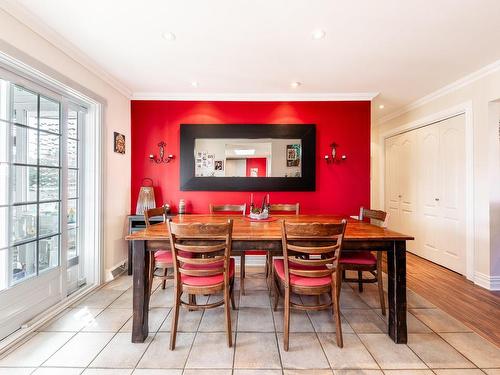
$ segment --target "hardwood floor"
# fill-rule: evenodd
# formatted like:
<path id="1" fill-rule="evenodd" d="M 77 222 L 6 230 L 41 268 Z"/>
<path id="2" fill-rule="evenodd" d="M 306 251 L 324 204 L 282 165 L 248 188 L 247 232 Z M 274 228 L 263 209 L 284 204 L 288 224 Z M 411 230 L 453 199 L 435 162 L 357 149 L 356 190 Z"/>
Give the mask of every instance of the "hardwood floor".
<path id="1" fill-rule="evenodd" d="M 407 259 L 407 287 L 414 291 L 488 340 L 500 347 L 500 292 L 492 292 L 473 284 L 463 276 L 408 252 Z"/>

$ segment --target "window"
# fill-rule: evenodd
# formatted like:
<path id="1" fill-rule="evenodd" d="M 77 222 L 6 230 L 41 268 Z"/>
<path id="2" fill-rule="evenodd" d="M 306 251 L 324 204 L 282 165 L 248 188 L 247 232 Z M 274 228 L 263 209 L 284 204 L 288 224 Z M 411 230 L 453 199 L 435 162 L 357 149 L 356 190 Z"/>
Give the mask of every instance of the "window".
<path id="1" fill-rule="evenodd" d="M 80 129 L 86 114 L 86 109 L 73 104 L 54 94 L 41 92 L 4 80 L 0 80 L 0 276 L 0 291 L 23 281 L 37 276 L 60 265 L 61 259 L 68 259 L 68 267 L 78 264 L 80 228 L 80 155 Z M 67 252 L 67 256 L 63 258 L 60 251 L 64 248 Z M 64 209 L 67 215 L 61 215 Z"/>

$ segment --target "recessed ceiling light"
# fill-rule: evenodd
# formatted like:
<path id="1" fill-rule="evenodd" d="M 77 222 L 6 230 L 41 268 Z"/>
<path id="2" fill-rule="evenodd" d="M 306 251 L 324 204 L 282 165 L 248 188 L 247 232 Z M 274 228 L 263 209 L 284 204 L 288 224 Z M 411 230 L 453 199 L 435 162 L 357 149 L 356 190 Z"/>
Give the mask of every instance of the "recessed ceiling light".
<path id="1" fill-rule="evenodd" d="M 379 109 L 384 109 L 385 106 L 382 104 L 380 104 L 379 107 Z"/>
<path id="2" fill-rule="evenodd" d="M 170 32 L 164 32 L 162 35 L 162 37 L 166 40 L 171 41 L 175 41 L 176 39 L 176 35 L 174 33 Z"/>
<path id="3" fill-rule="evenodd" d="M 255 153 L 255 149 L 235 149 L 234 152 L 236 155 L 241 156 L 245 156 L 254 155 Z"/>
<path id="4" fill-rule="evenodd" d="M 191 84 L 191 86 L 197 88 L 199 85 L 200 84 L 196 81 L 192 81 Z"/>
<path id="5" fill-rule="evenodd" d="M 292 89 L 293 88 L 299 88 L 297 87 L 301 86 L 302 83 L 297 81 L 293 82 L 291 84 Z"/>
<path id="6" fill-rule="evenodd" d="M 318 29 L 314 31 L 313 30 L 312 37 L 315 40 L 319 40 L 325 38 L 326 34 L 326 32 L 324 30 Z"/>

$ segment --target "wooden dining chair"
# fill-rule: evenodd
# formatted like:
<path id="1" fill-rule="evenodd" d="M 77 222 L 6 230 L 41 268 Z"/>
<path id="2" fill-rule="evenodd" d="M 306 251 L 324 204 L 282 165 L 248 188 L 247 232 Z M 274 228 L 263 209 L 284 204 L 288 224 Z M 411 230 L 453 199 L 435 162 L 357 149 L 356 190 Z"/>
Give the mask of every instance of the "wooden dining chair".
<path id="1" fill-rule="evenodd" d="M 231 243 L 233 222 L 231 218 L 224 223 L 174 223 L 169 220 L 169 227 L 170 243 L 174 258 L 174 301 L 170 345 L 170 351 L 175 349 L 180 305 L 186 306 L 190 311 L 224 306 L 228 346 L 232 347 L 232 335 L 230 310 L 229 303 L 235 310 L 235 305 L 233 292 L 235 268 L 234 259 L 230 257 L 231 253 Z M 192 296 L 214 294 L 223 291 L 223 298 L 218 301 L 199 305 Z M 187 293 L 189 297 L 188 303 L 182 300 L 183 293 Z M 187 257 L 183 254 L 190 254 L 193 256 Z"/>
<path id="2" fill-rule="evenodd" d="M 269 214 L 289 214 L 293 213 L 296 215 L 300 215 L 300 206 L 299 202 L 294 204 L 271 204 L 269 210 Z M 266 266 L 265 271 L 266 277 L 270 282 L 270 286 L 272 282 L 272 262 L 273 256 L 279 256 L 282 254 L 281 251 L 269 252 L 271 251 L 257 251 L 251 252 L 259 255 L 266 255 Z"/>
<path id="3" fill-rule="evenodd" d="M 375 256 L 370 250 L 361 251 L 347 251 L 343 253 L 339 263 L 342 270 L 343 281 L 358 283 L 359 292 L 363 292 L 363 283 L 377 283 L 378 287 L 380 306 L 382 314 L 386 315 L 384 292 L 383 288 L 382 267 L 382 252 L 378 251 Z M 368 220 L 373 224 L 381 226 L 386 226 L 387 213 L 383 211 L 367 209 L 361 206 L 358 219 L 362 221 Z M 357 271 L 357 278 L 352 278 L 346 277 L 346 270 Z M 363 278 L 363 271 L 369 272 L 372 277 Z"/>
<path id="4" fill-rule="evenodd" d="M 221 205 L 216 205 L 210 204 L 209 207 L 210 214 L 242 214 L 244 217 L 246 214 L 246 204 L 236 205 L 227 204 Z M 244 288 L 245 268 L 245 255 L 249 252 L 245 251 L 240 253 L 240 287 L 241 293 L 245 294 Z"/>
<path id="5" fill-rule="evenodd" d="M 288 352 L 289 346 L 290 308 L 315 311 L 332 308 L 333 315 L 335 320 L 337 346 L 343 347 L 340 312 L 340 305 L 341 275 L 338 268 L 338 261 L 341 254 L 343 239 L 347 221 L 343 220 L 339 223 L 291 223 L 284 220 L 282 224 L 282 237 L 283 259 L 273 259 L 273 275 L 275 291 L 274 311 L 276 311 L 281 292 L 280 287 L 284 289 L 284 350 Z M 317 296 L 324 294 L 329 294 L 331 299 L 329 303 L 320 303 L 317 298 L 317 304 L 309 305 L 291 301 L 290 296 L 292 292 L 300 295 Z"/>
<path id="6" fill-rule="evenodd" d="M 166 285 L 166 281 L 173 279 L 173 275 L 168 275 L 168 270 L 171 269 L 173 270 L 172 252 L 169 250 L 158 250 L 154 253 L 154 257 L 150 257 L 149 272 L 149 285 L 151 290 L 153 278 L 156 277 L 162 280 L 162 289 L 165 289 Z M 151 226 L 150 219 L 154 217 L 163 217 L 163 222 L 166 223 L 166 219 L 167 209 L 165 205 L 161 207 L 154 208 L 144 211 L 144 218 L 147 228 Z"/>

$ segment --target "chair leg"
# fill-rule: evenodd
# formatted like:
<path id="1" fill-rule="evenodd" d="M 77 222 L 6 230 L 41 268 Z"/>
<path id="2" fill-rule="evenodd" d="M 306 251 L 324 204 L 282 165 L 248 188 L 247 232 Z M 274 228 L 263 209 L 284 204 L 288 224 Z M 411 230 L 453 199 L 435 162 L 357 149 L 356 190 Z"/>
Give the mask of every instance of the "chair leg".
<path id="1" fill-rule="evenodd" d="M 362 275 L 362 271 L 358 271 L 358 288 L 360 293 L 363 292 L 363 288 Z"/>
<path id="2" fill-rule="evenodd" d="M 285 287 L 285 291 L 284 292 L 285 296 L 284 309 L 284 323 L 283 321 L 284 327 L 284 350 L 287 351 L 289 350 L 289 338 L 290 316 L 290 291 L 289 287 Z"/>
<path id="3" fill-rule="evenodd" d="M 154 278 L 154 268 L 155 260 L 153 254 L 151 254 L 150 259 L 148 271 L 149 271 L 148 278 L 149 276 L 149 294 L 151 294 L 152 290 L 152 286 Z"/>
<path id="4" fill-rule="evenodd" d="M 269 252 L 266 252 L 265 269 L 265 276 L 267 280 L 269 273 Z"/>
<path id="5" fill-rule="evenodd" d="M 277 278 L 273 276 L 274 295 L 274 299 L 273 310 L 277 312 L 277 308 L 279 300 L 280 292 L 278 282 L 276 279 Z"/>
<path id="6" fill-rule="evenodd" d="M 163 277 L 165 278 L 167 276 L 168 270 L 167 268 L 164 268 Z M 162 285 L 162 289 L 165 289 L 166 287 L 166 279 L 163 279 Z"/>
<path id="7" fill-rule="evenodd" d="M 230 282 L 230 291 L 231 306 L 233 310 L 236 310 L 236 308 L 234 296 L 234 277 Z"/>
<path id="8" fill-rule="evenodd" d="M 245 253 L 243 252 L 241 253 L 240 262 L 240 290 L 243 296 L 244 295 L 245 295 L 244 283 L 245 273 Z"/>
<path id="9" fill-rule="evenodd" d="M 342 349 L 343 345 L 343 340 L 341 323 L 340 310 L 340 301 L 341 283 L 342 277 L 340 273 L 336 273 L 336 280 L 334 285 L 332 285 L 332 299 L 334 316 L 336 327 L 336 336 L 337 346 Z"/>
<path id="10" fill-rule="evenodd" d="M 380 304 L 382 315 L 386 316 L 385 299 L 383 287 L 382 265 L 382 259 L 381 252 L 377 252 L 377 281 L 379 294 Z"/>
<path id="11" fill-rule="evenodd" d="M 170 350 L 174 350 L 175 348 L 178 323 L 179 314 L 180 300 L 181 294 L 176 285 L 175 290 L 175 296 L 173 309 L 173 315 L 171 325 L 170 347 Z"/>
<path id="12" fill-rule="evenodd" d="M 225 318 L 227 335 L 227 339 L 228 347 L 232 347 L 232 335 L 231 322 L 230 301 L 230 295 L 228 286 L 226 285 L 224 289 L 224 302 Z"/>

